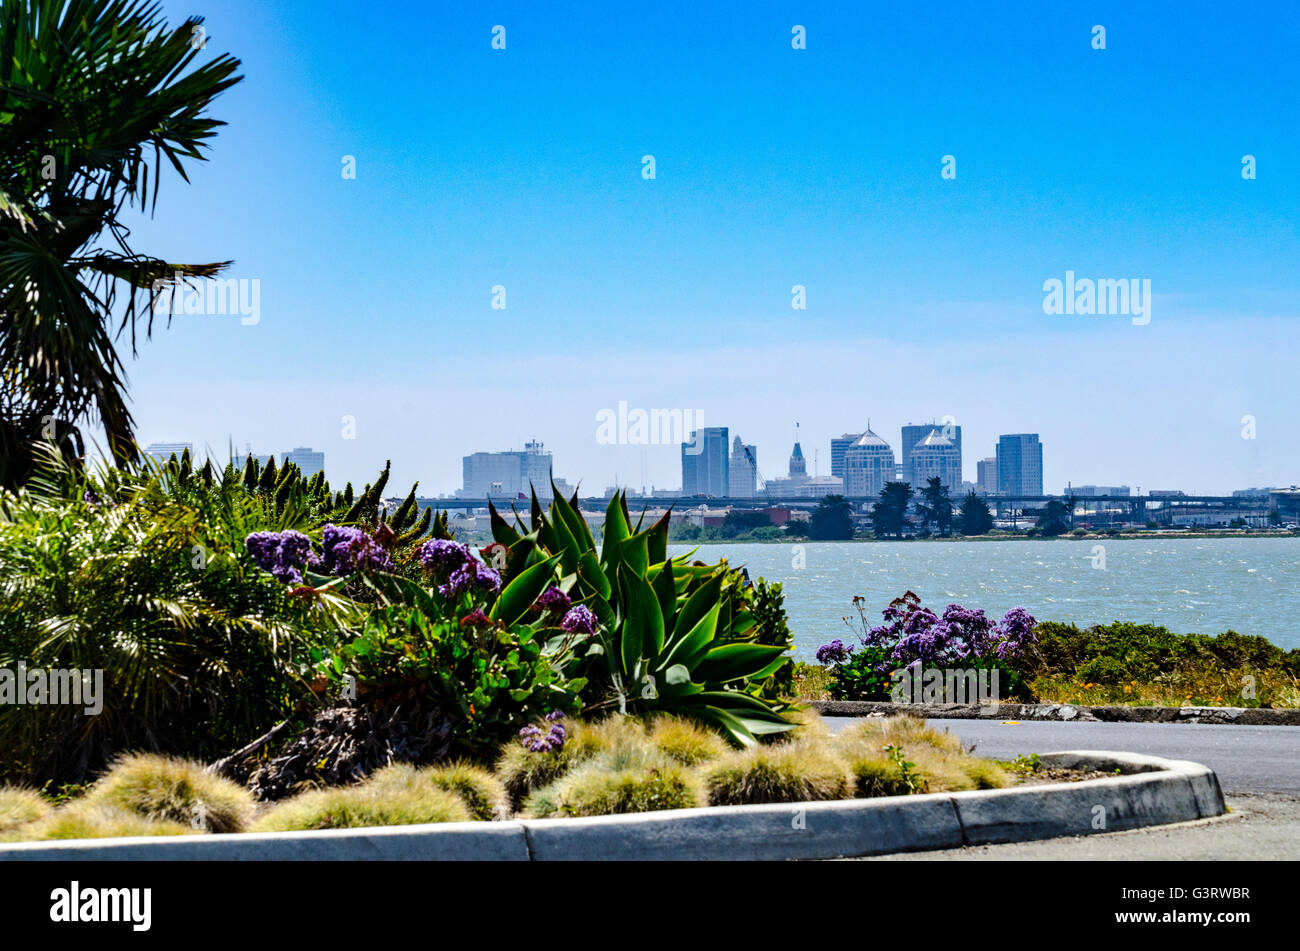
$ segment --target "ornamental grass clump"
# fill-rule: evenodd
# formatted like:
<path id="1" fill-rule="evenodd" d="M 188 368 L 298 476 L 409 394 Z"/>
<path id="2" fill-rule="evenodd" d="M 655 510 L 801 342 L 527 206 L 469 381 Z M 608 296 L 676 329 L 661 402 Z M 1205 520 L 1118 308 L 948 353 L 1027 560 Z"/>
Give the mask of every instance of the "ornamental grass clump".
<path id="1" fill-rule="evenodd" d="M 378 771 L 369 778 L 367 785 L 377 790 L 392 791 L 408 791 L 433 790 L 453 793 L 461 798 L 474 819 L 482 821 L 504 818 L 508 811 L 508 798 L 504 787 L 494 775 L 485 769 L 466 763 L 458 762 L 443 766 L 419 769 L 408 764 L 393 764 Z"/>
<path id="2" fill-rule="evenodd" d="M 878 758 L 870 757 L 862 757 L 851 760 L 849 764 L 850 773 L 853 784 L 853 794 L 855 798 L 871 798 L 885 796 L 907 795 L 913 792 L 913 784 L 909 784 L 908 778 L 898 763 L 882 756 Z"/>
<path id="3" fill-rule="evenodd" d="M 50 814 L 52 807 L 40 794 L 33 790 L 17 787 L 6 786 L 0 788 L 0 838 L 45 818 Z"/>
<path id="4" fill-rule="evenodd" d="M 627 729 L 615 725 L 605 726 L 609 721 L 594 724 L 563 718 L 546 722 L 548 728 L 558 722 L 565 730 L 564 741 L 558 745 L 529 743 L 536 738 L 524 727 L 519 738 L 505 745 L 500 752 L 495 768 L 495 773 L 506 789 L 512 809 L 518 809 L 531 792 L 554 781 L 572 767 L 587 760 L 608 747 L 616 738 L 616 731 Z"/>
<path id="5" fill-rule="evenodd" d="M 82 799 L 70 803 L 53 811 L 47 818 L 31 826 L 24 827 L 21 831 L 23 839 L 46 840 L 103 838 L 199 834 L 201 830 L 172 820 L 147 818 L 136 812 L 104 802 Z"/>
<path id="6" fill-rule="evenodd" d="M 698 776 L 688 768 L 665 758 L 617 768 L 610 758 L 598 757 L 568 773 L 556 782 L 533 792 L 526 801 L 525 814 L 532 818 L 581 817 L 691 808 L 707 804 Z M 614 759 L 626 762 L 637 756 L 632 750 L 624 749 Z"/>
<path id="7" fill-rule="evenodd" d="M 227 833 L 245 831 L 255 810 L 252 798 L 241 786 L 205 770 L 201 764 L 155 754 L 134 754 L 119 758 L 107 774 L 94 785 L 86 796 L 88 802 L 116 807 L 147 819 L 180 823 L 196 831 Z"/>
<path id="8" fill-rule="evenodd" d="M 858 796 L 900 795 L 909 793 L 946 792 L 1004 787 L 1009 781 L 1007 774 L 994 762 L 970 756 L 957 736 L 930 728 L 922 718 L 904 716 L 857 722 L 848 727 L 835 738 L 835 745 L 848 762 Z"/>
<path id="9" fill-rule="evenodd" d="M 472 821 L 470 809 L 457 793 L 434 787 L 423 781 L 399 782 L 392 776 L 392 783 L 368 783 L 356 786 L 313 790 L 284 801 L 267 812 L 255 825 L 253 832 L 300 831 Z"/>
<path id="10" fill-rule="evenodd" d="M 693 766 L 718 760 L 728 754 L 731 748 L 722 736 L 692 721 L 667 715 L 660 715 L 651 722 L 648 733 L 649 742 L 660 752 L 669 758 L 686 766 Z"/>
<path id="11" fill-rule="evenodd" d="M 734 754 L 703 772 L 710 805 L 735 805 L 847 799 L 851 797 L 847 766 L 829 747 L 818 741 L 795 741 L 751 748 Z"/>

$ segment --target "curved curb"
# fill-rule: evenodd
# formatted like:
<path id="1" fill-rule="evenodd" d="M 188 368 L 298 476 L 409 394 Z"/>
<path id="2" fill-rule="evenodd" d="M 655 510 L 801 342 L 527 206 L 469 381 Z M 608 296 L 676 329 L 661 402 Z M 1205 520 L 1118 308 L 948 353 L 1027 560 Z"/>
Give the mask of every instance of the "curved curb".
<path id="1" fill-rule="evenodd" d="M 1025 704 L 1004 702 L 996 704 L 955 704 L 897 703 L 881 701 L 805 701 L 809 707 L 824 716 L 847 717 L 910 715 L 934 719 L 1014 719 L 1023 720 L 1260 725 L 1273 726 L 1300 726 L 1300 708 L 1163 707 L 1088 706 L 1058 703 Z"/>
<path id="2" fill-rule="evenodd" d="M 677 861 L 818 859 L 883 854 L 1116 831 L 1218 816 L 1226 811 L 1216 774 L 1201 764 L 1121 752 L 1069 751 L 1041 755 L 1044 766 L 1125 771 L 1123 775 L 1087 781 L 997 790 L 816 802 L 702 808 L 586 818 L 457 823 L 312 832 L 262 833 L 22 843 L 0 846 L 0 861 L 233 860 L 475 860 L 530 861 L 670 860 Z"/>

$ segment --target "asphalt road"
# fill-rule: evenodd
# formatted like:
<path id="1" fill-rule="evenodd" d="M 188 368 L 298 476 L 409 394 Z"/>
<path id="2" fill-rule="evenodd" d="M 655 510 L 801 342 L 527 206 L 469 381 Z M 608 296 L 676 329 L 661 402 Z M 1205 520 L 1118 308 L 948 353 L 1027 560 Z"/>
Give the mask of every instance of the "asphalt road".
<path id="1" fill-rule="evenodd" d="M 1006 760 L 1021 754 L 1083 749 L 1125 751 L 1196 761 L 1216 770 L 1230 813 L 1219 818 L 1125 832 L 876 857 L 885 861 L 912 860 L 1300 860 L 1300 727 L 1025 721 L 1005 725 L 1000 721 L 964 720 L 930 720 L 931 725 L 949 730 L 975 746 L 974 754 Z M 833 731 L 853 722 L 853 718 L 825 718 Z"/>
<path id="2" fill-rule="evenodd" d="M 1021 721 L 1014 725 L 1004 725 L 1001 720 L 929 720 L 932 725 L 960 736 L 967 745 L 976 744 L 975 755 L 1007 760 L 1017 755 L 1081 749 L 1124 751 L 1195 761 L 1216 771 L 1225 793 L 1281 793 L 1300 796 L 1300 727 L 1262 726 L 1202 725 L 1168 723 L 1122 723 Z M 853 718 L 827 718 L 832 731 L 852 722 Z"/>

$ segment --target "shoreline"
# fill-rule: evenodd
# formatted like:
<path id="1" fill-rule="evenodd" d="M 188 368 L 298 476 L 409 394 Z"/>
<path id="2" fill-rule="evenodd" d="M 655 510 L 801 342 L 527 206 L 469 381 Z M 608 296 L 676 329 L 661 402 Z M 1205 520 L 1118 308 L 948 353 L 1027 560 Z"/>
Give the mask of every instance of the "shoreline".
<path id="1" fill-rule="evenodd" d="M 780 539 L 669 539 L 667 544 L 688 546 L 696 545 L 731 544 L 777 545 L 798 544 L 918 543 L 991 543 L 1004 541 L 1045 542 L 1071 541 L 1080 542 L 1216 539 L 1270 539 L 1285 538 L 1300 539 L 1300 534 L 1288 531 L 1267 533 L 1259 532 L 1244 533 L 1228 532 L 1205 533 L 1149 532 L 1110 535 L 1104 534 L 1090 534 L 1082 536 L 1067 534 L 1052 537 L 1032 536 L 1023 533 L 992 536 L 960 536 L 921 538 L 892 538 L 858 537 L 850 539 L 820 540 L 793 537 Z"/>

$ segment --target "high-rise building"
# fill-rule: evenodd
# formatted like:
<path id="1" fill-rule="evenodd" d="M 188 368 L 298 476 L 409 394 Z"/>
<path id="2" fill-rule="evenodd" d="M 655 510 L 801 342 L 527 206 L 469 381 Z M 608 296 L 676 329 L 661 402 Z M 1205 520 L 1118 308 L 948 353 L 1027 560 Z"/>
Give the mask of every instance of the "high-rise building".
<path id="1" fill-rule="evenodd" d="M 868 428 L 845 452 L 844 465 L 844 493 L 851 497 L 867 497 L 879 495 L 886 482 L 894 480 L 896 466 L 893 451 L 888 443 Z"/>
<path id="2" fill-rule="evenodd" d="M 534 488 L 539 499 L 550 499 L 552 495 L 551 485 L 552 465 L 551 452 L 545 451 L 542 442 L 528 441 L 523 451 L 479 452 L 463 457 L 463 487 L 458 494 L 470 498 L 504 497 L 511 498 L 529 495 Z"/>
<path id="3" fill-rule="evenodd" d="M 956 449 L 959 474 L 957 484 L 961 482 L 960 475 L 962 444 L 961 426 L 935 422 L 924 424 L 909 424 L 902 427 L 902 442 L 900 448 L 901 478 L 918 490 L 925 480 L 918 480 L 912 462 L 913 451 L 931 433 L 937 431 L 949 439 Z"/>
<path id="4" fill-rule="evenodd" d="M 193 458 L 193 445 L 188 442 L 152 442 L 142 450 L 144 455 L 151 458 L 160 463 L 166 463 L 173 454 L 179 459 L 187 450 Z"/>
<path id="5" fill-rule="evenodd" d="M 1000 435 L 996 455 L 998 493 L 1002 495 L 1023 496 L 1041 496 L 1043 492 L 1042 447 L 1037 434 Z"/>
<path id="6" fill-rule="evenodd" d="M 308 479 L 324 470 L 324 453 L 320 451 L 314 451 L 309 447 L 297 447 L 284 454 L 282 461 L 294 463 L 299 468 L 304 479 Z"/>
<path id="7" fill-rule="evenodd" d="M 986 495 L 996 494 L 997 490 L 997 462 L 996 457 L 988 457 L 977 461 L 977 470 L 976 491 Z"/>
<path id="8" fill-rule="evenodd" d="M 717 497 L 726 497 L 730 491 L 728 447 L 729 437 L 728 427 L 706 427 L 692 432 L 690 442 L 681 444 L 683 496 L 703 495 Z"/>
<path id="9" fill-rule="evenodd" d="M 757 477 L 756 446 L 744 444 L 738 434 L 733 440 L 729 466 L 729 488 L 728 495 L 733 498 L 753 498 L 757 493 Z"/>
<path id="10" fill-rule="evenodd" d="M 926 435 L 913 449 L 911 455 L 911 469 L 914 480 L 913 487 L 918 492 L 926 486 L 929 479 L 937 476 L 951 495 L 960 491 L 961 481 L 961 462 L 960 451 L 952 440 L 945 436 L 942 429 L 935 429 Z"/>
<path id="11" fill-rule="evenodd" d="M 840 437 L 831 439 L 831 476 L 844 479 L 844 459 L 847 449 L 855 443 L 864 434 L 860 433 L 853 434 L 845 433 Z"/>

